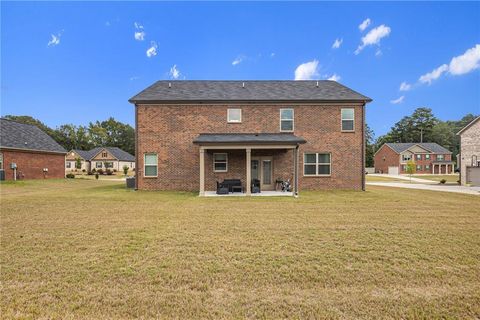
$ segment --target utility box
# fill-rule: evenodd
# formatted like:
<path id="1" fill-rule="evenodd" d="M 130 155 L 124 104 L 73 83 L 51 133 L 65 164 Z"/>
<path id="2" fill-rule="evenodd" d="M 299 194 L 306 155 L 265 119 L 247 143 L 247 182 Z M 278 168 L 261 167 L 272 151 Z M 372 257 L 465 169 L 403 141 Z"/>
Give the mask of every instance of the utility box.
<path id="1" fill-rule="evenodd" d="M 0 181 L 4 181 L 5 179 L 5 171 L 2 169 L 0 169 Z"/>
<path id="2" fill-rule="evenodd" d="M 17 168 L 17 164 L 15 163 L 11 163 L 10 166 L 11 169 L 16 169 Z"/>
<path id="3" fill-rule="evenodd" d="M 131 189 L 135 188 L 135 177 L 130 177 L 126 178 L 126 187 L 129 188 L 133 188 Z"/>

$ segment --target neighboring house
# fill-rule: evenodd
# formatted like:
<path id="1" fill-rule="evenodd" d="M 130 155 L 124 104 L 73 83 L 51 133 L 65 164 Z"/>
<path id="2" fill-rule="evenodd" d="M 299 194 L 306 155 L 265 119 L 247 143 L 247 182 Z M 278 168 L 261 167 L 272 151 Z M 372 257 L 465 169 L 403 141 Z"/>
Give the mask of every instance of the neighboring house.
<path id="1" fill-rule="evenodd" d="M 143 190 L 178 190 L 199 191 L 201 195 L 217 189 L 216 182 L 226 179 L 239 179 L 247 195 L 251 194 L 252 182 L 258 183 L 262 190 L 275 190 L 277 180 L 290 180 L 296 192 L 301 189 L 364 189 L 365 140 L 364 136 L 365 116 L 365 105 L 372 100 L 336 82 L 325 81 L 158 81 L 129 100 L 135 105 L 137 174 L 136 187 Z"/>
<path id="2" fill-rule="evenodd" d="M 468 184 L 480 186 L 480 117 L 479 116 L 457 133 L 460 137 L 460 156 L 458 156 L 460 172 L 460 180 L 463 185 Z"/>
<path id="3" fill-rule="evenodd" d="M 88 151 L 73 149 L 67 155 L 65 165 L 67 171 L 72 171 L 76 169 L 76 159 L 80 159 L 81 163 L 81 167 L 80 170 L 90 171 L 94 169 L 101 169 L 103 170 L 108 169 L 122 171 L 124 166 L 128 166 L 131 171 L 135 168 L 135 157 L 127 152 L 117 147 L 98 147 Z"/>
<path id="4" fill-rule="evenodd" d="M 16 179 L 65 178 L 65 170 L 64 166 L 66 150 L 48 135 L 36 126 L 17 122 L 1 118 L 0 121 L 0 169 L 4 171 L 5 180 L 13 180 L 16 174 Z M 11 167 L 16 166 L 16 171 Z"/>
<path id="5" fill-rule="evenodd" d="M 406 167 L 408 160 L 413 160 L 416 165 L 416 173 L 421 174 L 449 174 L 454 172 L 454 162 L 452 161 L 451 152 L 447 149 L 435 143 L 386 143 L 374 154 L 374 165 L 376 173 L 393 174 L 395 175 L 407 173 Z"/>

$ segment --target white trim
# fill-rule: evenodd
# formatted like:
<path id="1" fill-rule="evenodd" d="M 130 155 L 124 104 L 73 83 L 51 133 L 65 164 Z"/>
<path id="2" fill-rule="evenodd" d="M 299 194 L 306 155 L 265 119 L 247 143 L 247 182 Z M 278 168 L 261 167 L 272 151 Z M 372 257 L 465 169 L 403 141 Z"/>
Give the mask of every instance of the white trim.
<path id="1" fill-rule="evenodd" d="M 294 132 L 295 126 L 295 120 L 294 108 L 280 108 L 279 112 L 280 128 L 280 132 Z M 292 130 L 282 130 L 282 121 L 292 121 Z M 290 119 L 282 119 L 282 111 L 285 110 L 291 110 L 292 112 L 292 118 Z"/>
<path id="2" fill-rule="evenodd" d="M 295 149 L 297 145 L 277 145 L 274 144 L 270 145 L 211 145 L 205 144 L 207 145 L 202 145 L 201 144 L 200 149 L 207 150 L 211 149 L 213 150 L 220 149 L 225 150 L 223 149 L 233 150 L 231 149 L 238 150 L 243 150 L 248 148 L 252 150 L 259 149 Z"/>
<path id="3" fill-rule="evenodd" d="M 144 153 L 143 166 L 143 177 L 146 178 L 154 178 L 158 177 L 158 154 L 156 153 Z M 147 176 L 145 171 L 147 164 L 146 166 L 145 161 L 146 155 L 155 155 L 156 157 L 156 165 L 157 170 L 156 171 L 156 175 L 149 175 Z M 148 165 L 149 167 L 151 166 L 153 167 L 154 165 Z"/>
<path id="4" fill-rule="evenodd" d="M 355 132 L 355 108 L 341 108 L 341 127 L 341 132 Z M 352 119 L 343 119 L 342 111 L 344 110 L 352 110 L 353 112 L 353 117 Z M 343 127 L 343 122 L 344 120 L 347 121 L 353 121 L 353 129 L 351 130 L 344 130 Z"/>
<path id="5" fill-rule="evenodd" d="M 213 153 L 213 172 L 228 172 L 228 153 Z M 215 164 L 217 163 L 225 163 L 226 170 L 216 170 L 215 168 Z M 225 161 L 216 161 L 215 158 L 216 155 L 225 155 Z"/>
<path id="6" fill-rule="evenodd" d="M 240 108 L 228 108 L 227 111 L 227 123 L 242 123 L 242 109 Z M 234 111 L 232 110 L 239 110 L 240 112 L 240 120 L 230 120 L 230 111 Z"/>
<path id="7" fill-rule="evenodd" d="M 332 156 L 331 152 L 304 152 L 303 165 L 303 176 L 306 177 L 330 177 L 332 172 Z M 329 166 L 329 174 L 319 174 L 318 171 L 318 165 L 326 165 L 328 164 Z M 329 154 L 329 163 L 319 163 L 319 154 Z M 315 154 L 316 158 L 315 163 L 307 163 L 305 162 L 305 158 L 307 154 Z M 315 165 L 315 174 L 306 174 L 305 171 L 305 165 Z"/>

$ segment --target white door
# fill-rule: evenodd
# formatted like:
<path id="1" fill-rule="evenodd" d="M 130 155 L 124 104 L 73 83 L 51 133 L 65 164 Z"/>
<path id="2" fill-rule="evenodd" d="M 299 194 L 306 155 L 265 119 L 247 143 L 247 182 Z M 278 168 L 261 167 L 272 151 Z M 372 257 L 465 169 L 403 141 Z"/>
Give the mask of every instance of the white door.
<path id="1" fill-rule="evenodd" d="M 388 169 L 388 174 L 391 175 L 399 175 L 399 167 L 397 166 L 389 166 Z"/>

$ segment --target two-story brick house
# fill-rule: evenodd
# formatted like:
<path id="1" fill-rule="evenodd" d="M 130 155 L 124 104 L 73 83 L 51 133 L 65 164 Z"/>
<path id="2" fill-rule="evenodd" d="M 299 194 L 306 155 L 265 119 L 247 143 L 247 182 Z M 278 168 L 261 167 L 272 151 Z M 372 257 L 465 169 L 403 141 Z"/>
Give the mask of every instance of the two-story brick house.
<path id="1" fill-rule="evenodd" d="M 460 180 L 463 185 L 468 184 L 476 186 L 480 186 L 480 117 L 477 117 L 456 134 L 460 136 L 460 154 L 458 159 L 460 171 Z"/>
<path id="2" fill-rule="evenodd" d="M 393 174 L 407 174 L 406 166 L 408 161 L 413 160 L 416 165 L 416 173 L 421 174 L 449 174 L 454 172 L 454 163 L 451 157 L 451 152 L 447 149 L 435 143 L 384 143 L 374 155 L 374 165 L 376 173 Z"/>
<path id="3" fill-rule="evenodd" d="M 251 194 L 251 182 L 255 179 L 260 182 L 262 190 L 273 190 L 278 179 L 291 181 L 295 190 L 336 189 L 364 189 L 364 147 L 365 105 L 372 100 L 334 81 L 159 81 L 128 100 L 135 105 L 137 189 L 148 190 L 178 190 L 199 191 L 201 196 L 211 190 L 216 190 L 216 182 L 225 179 L 240 179 L 247 195 Z"/>

